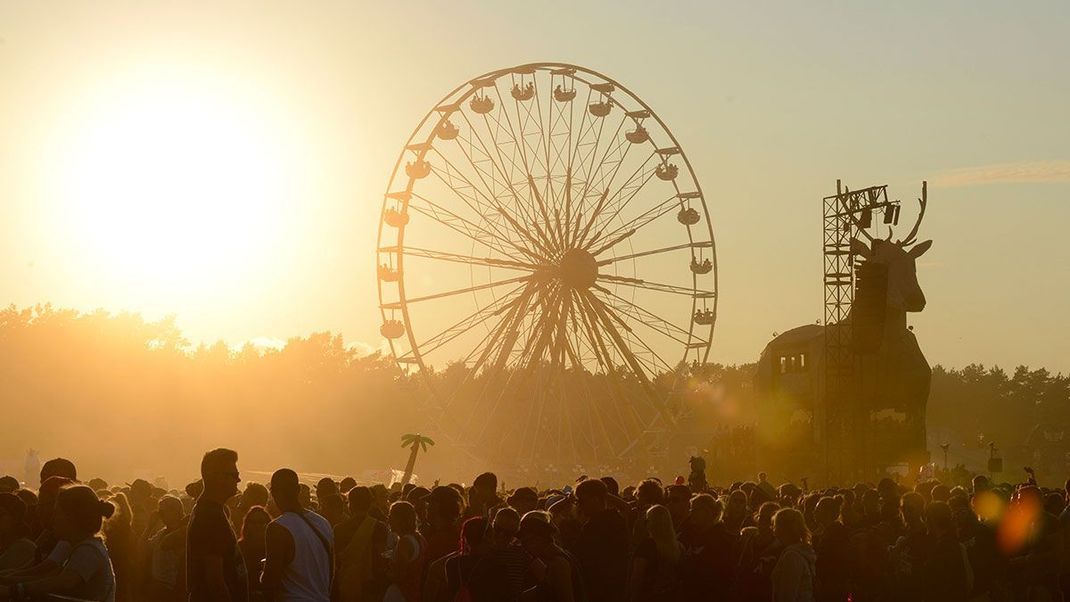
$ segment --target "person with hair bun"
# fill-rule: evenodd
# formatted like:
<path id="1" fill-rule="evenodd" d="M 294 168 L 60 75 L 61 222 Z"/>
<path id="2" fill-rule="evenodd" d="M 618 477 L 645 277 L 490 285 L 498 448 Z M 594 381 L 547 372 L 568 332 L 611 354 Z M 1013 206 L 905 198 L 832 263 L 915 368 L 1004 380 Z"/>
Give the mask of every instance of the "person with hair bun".
<path id="1" fill-rule="evenodd" d="M 116 508 L 109 502 L 101 501 L 92 489 L 83 485 L 69 485 L 62 488 L 57 496 L 54 519 L 54 528 L 58 537 L 70 544 L 70 551 L 57 574 L 23 581 L 9 586 L 0 587 L 0 600 L 30 600 L 49 594 L 58 594 L 82 599 L 115 602 L 115 577 L 108 551 L 99 535 L 104 519 L 111 517 Z"/>

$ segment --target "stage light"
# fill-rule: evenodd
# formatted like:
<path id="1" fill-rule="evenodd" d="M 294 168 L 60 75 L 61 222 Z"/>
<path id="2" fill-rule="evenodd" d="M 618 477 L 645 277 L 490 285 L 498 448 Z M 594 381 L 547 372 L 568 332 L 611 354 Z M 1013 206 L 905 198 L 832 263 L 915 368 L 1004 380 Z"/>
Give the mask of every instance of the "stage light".
<path id="1" fill-rule="evenodd" d="M 861 217 L 859 223 L 860 228 L 864 229 L 868 229 L 872 224 L 872 209 L 867 208 L 861 211 Z"/>

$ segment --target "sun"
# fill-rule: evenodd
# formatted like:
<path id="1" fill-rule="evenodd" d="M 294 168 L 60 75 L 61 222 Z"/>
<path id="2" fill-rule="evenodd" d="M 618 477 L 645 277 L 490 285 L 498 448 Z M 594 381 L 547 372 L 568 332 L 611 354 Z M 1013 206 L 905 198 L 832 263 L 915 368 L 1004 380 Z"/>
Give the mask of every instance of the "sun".
<path id="1" fill-rule="evenodd" d="M 300 178 L 300 160 L 277 115 L 272 115 L 254 95 L 240 93 L 220 82 L 170 74 L 110 83 L 73 125 L 68 122 L 56 170 L 69 252 L 79 254 L 90 270 L 108 282 L 165 294 L 198 292 L 216 295 L 244 284 L 267 271 L 277 240 L 286 237 L 295 181 Z"/>

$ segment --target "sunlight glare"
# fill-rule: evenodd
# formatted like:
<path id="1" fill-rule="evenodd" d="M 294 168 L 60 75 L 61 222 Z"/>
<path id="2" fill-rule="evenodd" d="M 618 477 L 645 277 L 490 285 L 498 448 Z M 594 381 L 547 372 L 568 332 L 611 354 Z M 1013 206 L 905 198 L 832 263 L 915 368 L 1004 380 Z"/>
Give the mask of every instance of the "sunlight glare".
<path id="1" fill-rule="evenodd" d="M 273 239 L 284 235 L 286 207 L 296 165 L 277 119 L 256 111 L 257 106 L 214 83 L 174 79 L 112 85 L 106 102 L 99 102 L 82 117 L 82 126 L 73 128 L 61 171 L 63 204 L 74 252 L 88 254 L 100 276 L 159 292 L 196 290 L 210 294 L 247 284 L 251 273 L 267 271 Z"/>

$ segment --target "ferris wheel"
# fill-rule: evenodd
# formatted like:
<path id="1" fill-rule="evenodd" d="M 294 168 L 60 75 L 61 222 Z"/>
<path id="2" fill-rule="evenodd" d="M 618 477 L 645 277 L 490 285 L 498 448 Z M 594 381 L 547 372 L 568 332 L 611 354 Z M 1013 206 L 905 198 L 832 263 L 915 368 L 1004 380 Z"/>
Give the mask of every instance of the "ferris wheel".
<path id="1" fill-rule="evenodd" d="M 673 134 L 647 104 L 614 80 L 582 67 L 556 63 L 535 63 L 490 72 L 457 86 L 424 116 L 404 146 L 391 175 L 383 203 L 378 237 L 377 272 L 383 334 L 402 369 L 421 373 L 432 392 L 434 427 L 481 457 L 511 462 L 608 463 L 651 447 L 673 431 L 681 415 L 674 381 L 681 365 L 707 361 L 717 309 L 716 253 L 708 209 L 692 167 Z"/>

